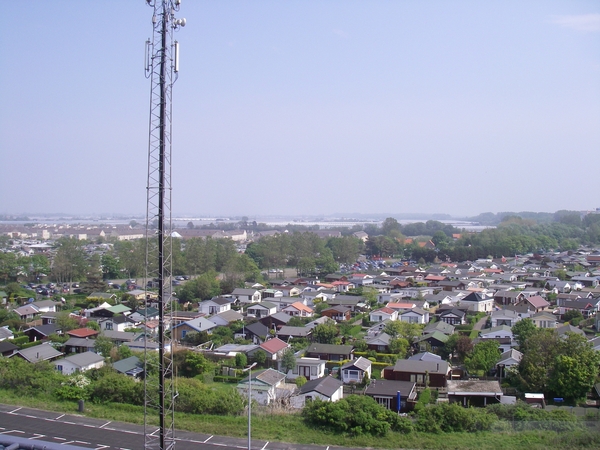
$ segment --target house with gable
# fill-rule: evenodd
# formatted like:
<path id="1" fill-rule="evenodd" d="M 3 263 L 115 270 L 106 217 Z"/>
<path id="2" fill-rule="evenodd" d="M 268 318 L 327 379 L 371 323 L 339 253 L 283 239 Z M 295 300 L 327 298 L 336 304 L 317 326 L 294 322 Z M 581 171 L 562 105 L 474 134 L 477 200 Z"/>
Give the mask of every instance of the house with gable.
<path id="1" fill-rule="evenodd" d="M 369 321 L 375 323 L 389 321 L 394 321 L 398 320 L 398 311 L 387 307 L 383 307 L 377 310 L 376 310 L 369 313 Z"/>
<path id="2" fill-rule="evenodd" d="M 439 318 L 440 321 L 453 326 L 466 324 L 466 315 L 465 311 L 455 308 L 446 310 L 440 313 Z"/>
<path id="3" fill-rule="evenodd" d="M 420 324 L 425 324 L 429 323 L 429 311 L 419 308 L 412 308 L 414 309 L 404 311 L 399 314 L 399 320 L 404 322 Z"/>
<path id="4" fill-rule="evenodd" d="M 486 296 L 476 292 L 471 292 L 460 301 L 461 305 L 468 305 L 469 309 L 476 312 L 484 312 L 488 313 L 494 310 L 494 298 Z"/>
<path id="5" fill-rule="evenodd" d="M 381 332 L 366 341 L 369 350 L 373 350 L 379 353 L 389 353 L 389 347 L 391 336 L 384 332 Z"/>
<path id="6" fill-rule="evenodd" d="M 351 319 L 351 312 L 350 308 L 345 307 L 341 306 L 336 306 L 325 309 L 321 312 L 322 316 L 327 317 L 337 322 L 343 322 L 347 321 Z"/>
<path id="7" fill-rule="evenodd" d="M 261 344 L 265 342 L 269 336 L 269 329 L 265 325 L 260 322 L 254 322 L 244 326 L 242 330 L 242 334 L 244 339 L 251 340 L 255 344 Z"/>
<path id="8" fill-rule="evenodd" d="M 558 322 L 557 317 L 548 311 L 544 311 L 535 314 L 530 317 L 536 327 L 541 328 L 549 328 L 553 329 L 557 328 Z"/>
<path id="9" fill-rule="evenodd" d="M 506 309 L 496 310 L 491 313 L 491 324 L 492 328 L 495 327 L 505 325 L 511 327 L 515 325 L 521 318 L 517 312 L 512 310 Z"/>
<path id="10" fill-rule="evenodd" d="M 363 357 L 359 357 L 358 359 L 349 362 L 343 365 L 340 369 L 341 375 L 341 379 L 344 384 L 357 384 L 362 382 L 365 378 L 365 375 L 369 380 L 371 377 L 371 361 Z"/>
<path id="11" fill-rule="evenodd" d="M 259 303 L 251 304 L 246 310 L 246 317 L 256 318 L 261 319 L 259 318 L 267 317 L 276 313 L 277 311 L 277 306 L 273 303 L 269 301 L 263 301 Z"/>
<path id="12" fill-rule="evenodd" d="M 210 334 L 213 329 L 217 327 L 215 323 L 209 320 L 201 317 L 185 322 L 181 323 L 172 327 L 172 331 L 173 337 L 176 341 L 180 341 L 185 338 L 188 333 L 199 333 L 205 331 Z"/>
<path id="13" fill-rule="evenodd" d="M 231 301 L 229 298 L 219 297 L 215 297 L 215 298 L 208 300 L 203 301 L 199 303 L 199 312 L 209 316 L 215 315 L 227 311 L 231 309 Z"/>
<path id="14" fill-rule="evenodd" d="M 312 317 L 313 313 L 313 309 L 305 305 L 301 302 L 294 302 L 294 303 L 282 309 L 282 312 L 294 317 Z"/>
<path id="15" fill-rule="evenodd" d="M 301 387 L 299 393 L 292 398 L 292 405 L 296 408 L 303 408 L 307 401 L 312 401 L 318 399 L 324 401 L 334 402 L 343 398 L 343 384 L 340 380 L 333 377 L 324 375 L 324 376 L 310 380 Z"/>
<path id="16" fill-rule="evenodd" d="M 537 313 L 548 310 L 551 304 L 539 295 L 534 296 L 526 297 L 520 301 L 516 304 L 517 306 L 522 305 L 526 305 L 528 309 L 531 313 Z"/>
<path id="17" fill-rule="evenodd" d="M 283 354 L 290 346 L 289 344 L 277 338 L 272 338 L 264 342 L 259 345 L 260 350 L 264 351 L 267 355 L 267 359 L 273 361 L 280 361 Z M 258 349 L 252 352 L 251 352 L 250 356 L 254 356 L 254 355 Z"/>
<path id="18" fill-rule="evenodd" d="M 261 298 L 261 293 L 259 290 L 255 289 L 236 288 L 231 294 L 236 300 L 236 303 L 241 304 L 257 303 L 261 301 L 262 297 Z"/>
<path id="19" fill-rule="evenodd" d="M 279 399 L 289 398 L 294 391 L 295 385 L 285 385 L 285 374 L 273 369 L 265 369 L 252 372 L 251 375 L 242 380 L 237 386 L 238 391 L 242 397 L 248 397 L 248 391 L 250 387 L 252 399 L 261 405 L 268 405 Z"/>

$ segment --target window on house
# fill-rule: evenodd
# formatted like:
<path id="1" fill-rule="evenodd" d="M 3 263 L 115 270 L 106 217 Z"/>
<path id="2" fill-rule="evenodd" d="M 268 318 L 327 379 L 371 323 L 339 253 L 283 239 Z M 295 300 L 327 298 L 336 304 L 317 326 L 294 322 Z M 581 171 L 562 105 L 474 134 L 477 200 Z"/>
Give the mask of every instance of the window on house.
<path id="1" fill-rule="evenodd" d="M 187 333 L 187 330 L 183 330 L 182 333 L 182 338 L 186 338 L 185 337 Z"/>

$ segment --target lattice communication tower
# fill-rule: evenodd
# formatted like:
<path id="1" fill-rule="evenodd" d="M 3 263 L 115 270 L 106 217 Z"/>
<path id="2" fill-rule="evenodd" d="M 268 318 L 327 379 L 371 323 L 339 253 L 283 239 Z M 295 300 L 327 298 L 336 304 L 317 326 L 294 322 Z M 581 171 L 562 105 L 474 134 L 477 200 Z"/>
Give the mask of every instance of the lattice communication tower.
<path id="1" fill-rule="evenodd" d="M 156 301 L 159 310 L 158 339 L 158 353 L 146 342 L 144 356 L 145 419 L 144 423 L 145 449 L 165 450 L 174 448 L 174 403 L 176 395 L 175 379 L 173 369 L 170 327 L 172 312 L 172 224 L 171 207 L 172 87 L 178 76 L 179 43 L 173 39 L 174 32 L 185 25 L 185 19 L 175 19 L 175 13 L 179 11 L 180 0 L 145 0 L 152 9 L 153 38 L 146 41 L 145 73 L 151 84 L 149 130 L 146 226 L 146 261 L 145 282 L 152 281 L 158 292 Z M 146 321 L 150 299 L 156 292 L 149 292 L 146 283 Z M 159 423 L 158 431 L 153 423 L 157 416 Z"/>

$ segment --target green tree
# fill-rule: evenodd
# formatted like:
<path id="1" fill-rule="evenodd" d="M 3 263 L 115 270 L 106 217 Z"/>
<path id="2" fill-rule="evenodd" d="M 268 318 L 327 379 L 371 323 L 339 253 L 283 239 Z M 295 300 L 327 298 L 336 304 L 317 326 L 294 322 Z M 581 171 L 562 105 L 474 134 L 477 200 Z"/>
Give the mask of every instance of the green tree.
<path id="1" fill-rule="evenodd" d="M 335 340 L 339 333 L 339 329 L 335 324 L 329 321 L 328 322 L 317 325 L 313 330 L 312 336 L 315 342 L 326 344 L 334 344 Z"/>
<path id="2" fill-rule="evenodd" d="M 70 331 L 79 327 L 79 323 L 75 318 L 71 316 L 69 312 L 65 311 L 60 311 L 56 316 L 56 323 L 58 328 L 64 333 Z"/>
<path id="3" fill-rule="evenodd" d="M 74 280 L 84 280 L 89 268 L 89 264 L 86 259 L 86 254 L 82 242 L 74 238 L 62 238 L 57 242 L 58 248 L 53 261 L 52 270 L 52 275 L 55 280 L 60 283 L 67 282 L 71 282 Z"/>
<path id="4" fill-rule="evenodd" d="M 567 337 L 558 338 L 557 344 L 558 348 L 557 355 L 554 362 L 553 370 L 551 371 L 548 386 L 551 392 L 558 396 L 573 400 L 584 398 L 593 386 L 598 376 L 598 368 L 600 365 L 600 354 L 594 350 L 591 343 L 583 336 L 573 333 L 567 333 Z"/>
<path id="5" fill-rule="evenodd" d="M 258 366 L 263 367 L 265 366 L 267 359 L 267 354 L 263 350 L 259 350 L 254 353 L 253 359 L 255 363 L 256 362 Z"/>
<path id="6" fill-rule="evenodd" d="M 401 321 L 396 321 L 388 322 L 385 326 L 383 331 L 392 337 L 397 337 L 406 339 L 410 343 L 414 342 L 415 338 L 421 335 L 423 325 Z"/>
<path id="7" fill-rule="evenodd" d="M 537 328 L 531 319 L 525 318 L 515 323 L 512 328 L 512 332 L 514 337 L 518 344 L 520 349 L 523 349 L 528 339 L 536 332 Z"/>
<path id="8" fill-rule="evenodd" d="M 409 343 L 407 339 L 403 338 L 391 338 L 388 345 L 390 353 L 397 354 L 400 358 L 404 358 L 406 355 L 409 347 Z"/>
<path id="9" fill-rule="evenodd" d="M 469 371 L 483 371 L 485 375 L 493 368 L 498 360 L 500 355 L 498 343 L 497 341 L 492 339 L 493 340 L 482 340 L 473 347 L 472 355 L 465 357 L 465 365 Z"/>
<path id="10" fill-rule="evenodd" d="M 296 360 L 294 352 L 292 348 L 288 348 L 283 352 L 281 361 L 281 365 L 283 370 L 286 374 L 290 371 L 294 369 L 296 366 Z"/>
<path id="11" fill-rule="evenodd" d="M 248 365 L 247 356 L 243 353 L 239 352 L 241 353 L 236 353 L 235 358 L 235 363 L 236 367 L 238 367 L 242 368 L 247 366 Z"/>
<path id="12" fill-rule="evenodd" d="M 106 358 L 108 358 L 114 346 L 113 342 L 108 338 L 104 336 L 100 335 L 95 340 L 94 344 L 94 348 L 95 352 Z"/>
<path id="13" fill-rule="evenodd" d="M 179 300 L 183 302 L 198 300 L 205 300 L 220 295 L 221 291 L 220 283 L 216 272 L 211 271 L 203 274 L 184 284 L 177 292 Z"/>

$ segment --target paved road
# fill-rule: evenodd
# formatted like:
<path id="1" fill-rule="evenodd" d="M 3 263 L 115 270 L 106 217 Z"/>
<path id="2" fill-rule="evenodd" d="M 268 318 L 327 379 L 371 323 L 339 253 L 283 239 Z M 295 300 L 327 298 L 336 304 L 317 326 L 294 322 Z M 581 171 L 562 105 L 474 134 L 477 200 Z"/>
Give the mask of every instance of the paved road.
<path id="1" fill-rule="evenodd" d="M 89 418 L 77 415 L 70 415 L 28 408 L 23 408 L 7 405 L 0 405 L 0 434 L 61 444 L 65 444 L 99 450 L 142 450 L 144 446 L 144 431 L 143 426 L 118 422 Z M 175 449 L 183 450 L 247 449 L 247 439 L 242 439 L 208 435 L 183 431 L 176 431 L 175 436 L 176 442 Z M 252 440 L 252 450 L 329 450 L 329 447 L 269 442 L 260 440 Z M 365 450 L 363 449 L 343 449 L 336 446 L 336 450 Z M 154 435 L 158 429 L 152 429 Z"/>

